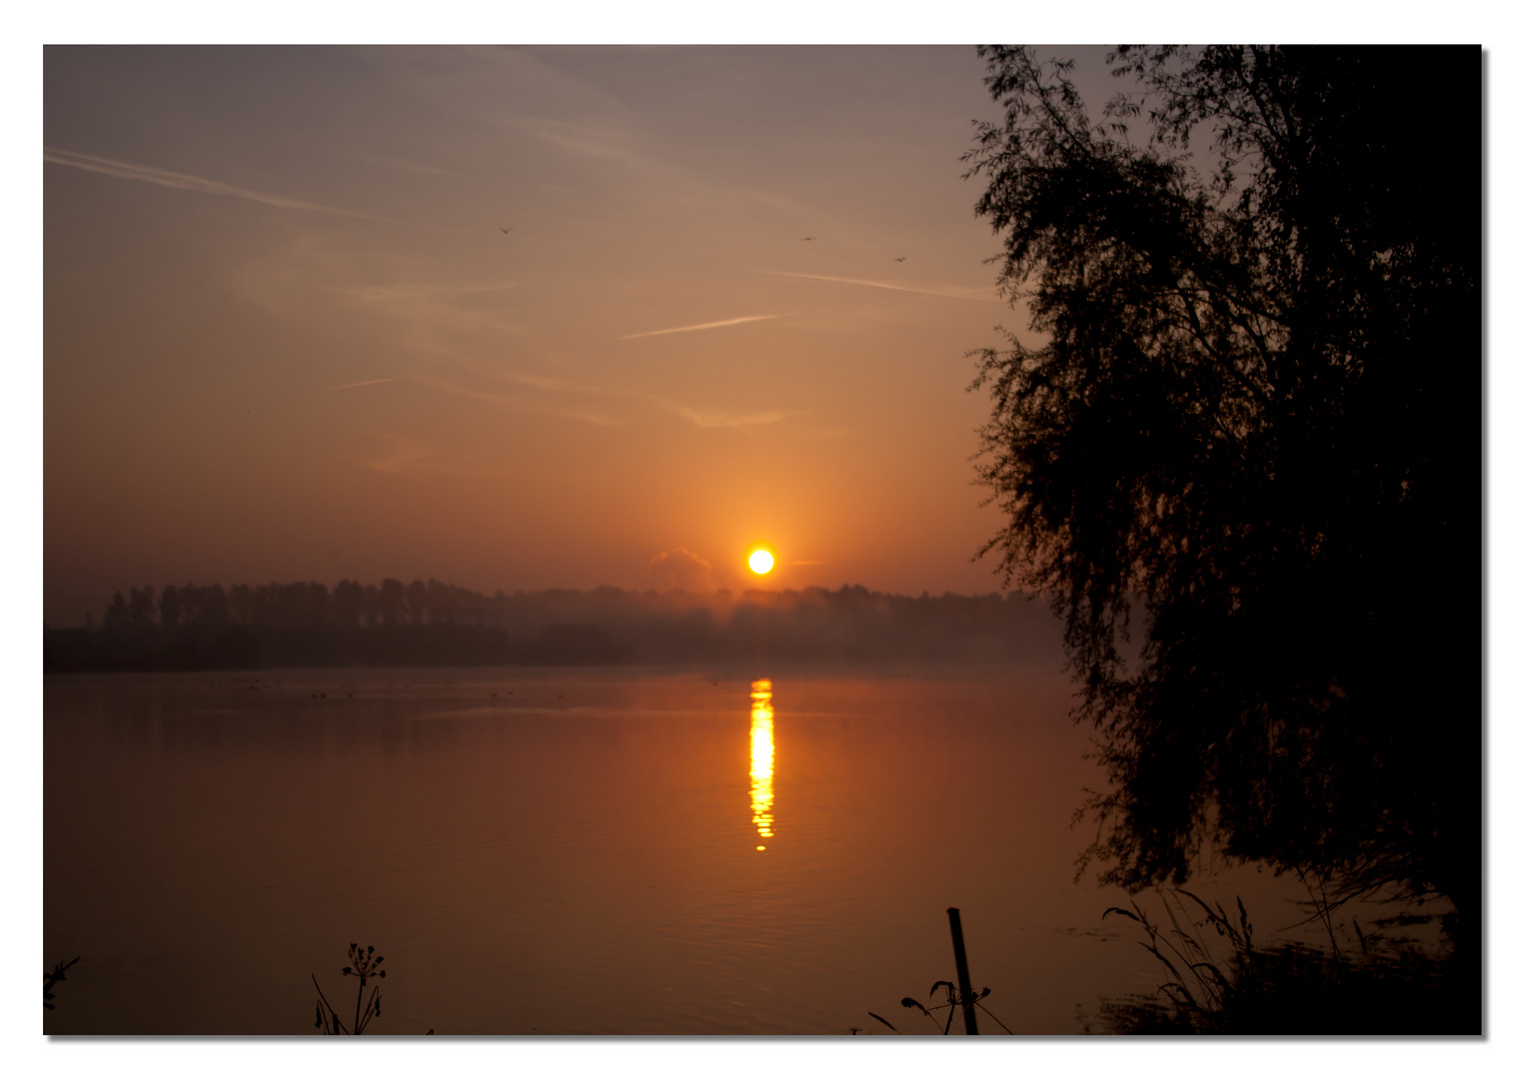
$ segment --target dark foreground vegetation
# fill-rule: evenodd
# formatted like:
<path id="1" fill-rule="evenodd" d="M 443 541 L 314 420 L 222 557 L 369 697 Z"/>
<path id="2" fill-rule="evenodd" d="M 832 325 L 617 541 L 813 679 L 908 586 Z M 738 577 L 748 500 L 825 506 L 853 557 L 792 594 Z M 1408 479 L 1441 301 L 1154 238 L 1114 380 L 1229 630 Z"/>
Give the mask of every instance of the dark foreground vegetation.
<path id="1" fill-rule="evenodd" d="M 1002 288 L 1025 303 L 1034 336 L 983 352 L 979 385 L 992 395 L 980 475 L 1006 520 L 986 549 L 998 555 L 1006 582 L 1052 598 L 1082 698 L 1076 717 L 1093 725 L 1109 784 L 1085 806 L 1096 836 L 1088 853 L 1106 880 L 1132 890 L 1182 882 L 1201 849 L 1327 883 L 1331 903 L 1378 894 L 1449 903 L 1458 1006 L 1481 1025 L 1482 889 L 1482 60 L 1479 48 L 1118 47 L 1110 56 L 1118 92 L 1110 102 L 1083 102 L 1066 63 L 1015 46 L 983 49 L 1003 122 L 982 125 L 968 161 L 988 186 L 977 206 L 1002 239 Z M 1247 953 L 1232 969 L 1273 990 L 1308 972 L 1355 993 L 1367 972 L 1403 984 L 1403 966 L 1330 967 L 1303 952 Z"/>
<path id="2" fill-rule="evenodd" d="M 1431 921 L 1429 915 L 1401 914 L 1385 918 L 1365 931 L 1352 919 L 1357 951 L 1341 951 L 1332 933 L 1328 947 L 1301 943 L 1255 944 L 1253 925 L 1241 902 L 1232 914 L 1183 889 L 1161 893 L 1167 927 L 1154 923 L 1142 905 L 1106 912 L 1136 922 L 1145 937 L 1141 943 L 1159 961 L 1164 982 L 1156 993 L 1102 1001 L 1100 1023 L 1111 1033 L 1150 1035 L 1461 1035 L 1478 1033 L 1475 974 L 1463 956 L 1421 948 L 1403 932 L 1406 927 Z"/>
<path id="3" fill-rule="evenodd" d="M 390 578 L 377 587 L 342 581 L 331 591 L 319 582 L 260 586 L 134 588 L 116 596 L 98 628 L 45 630 L 44 665 L 47 672 L 213 670 L 283 667 L 670 664 L 763 660 L 840 662 L 1005 661 L 1040 655 L 1057 664 L 1059 624 L 1043 606 L 1018 595 L 903 597 L 852 587 L 745 593 L 629 592 L 614 588 L 486 595 L 431 580 L 406 586 Z"/>

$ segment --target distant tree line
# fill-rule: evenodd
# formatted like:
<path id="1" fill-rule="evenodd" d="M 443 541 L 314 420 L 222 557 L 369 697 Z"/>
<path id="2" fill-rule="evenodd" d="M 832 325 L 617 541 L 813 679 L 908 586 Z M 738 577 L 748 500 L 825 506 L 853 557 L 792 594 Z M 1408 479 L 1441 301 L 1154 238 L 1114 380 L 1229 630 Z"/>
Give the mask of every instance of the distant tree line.
<path id="1" fill-rule="evenodd" d="M 501 625 L 510 597 L 500 591 L 492 597 L 430 579 L 427 583 L 417 580 L 408 585 L 390 577 L 377 586 L 342 580 L 330 591 L 322 582 L 223 586 L 165 585 L 156 598 L 153 587 L 129 588 L 126 598 L 119 590 L 104 613 L 104 626 L 156 623 L 167 631 L 182 626 L 214 626 L 229 625 L 290 628 L 391 626 L 437 624 Z"/>
<path id="2" fill-rule="evenodd" d="M 741 594 L 637 591 L 612 588 L 486 594 L 431 579 L 407 584 L 389 577 L 378 586 L 343 579 L 331 590 L 319 582 L 264 585 L 131 587 L 114 595 L 98 628 L 45 630 L 46 671 L 199 670 L 273 667 L 672 664 L 760 659 L 835 662 L 1004 660 L 1058 655 L 1060 625 L 1045 607 L 1019 594 L 903 596 L 873 592 L 861 586 Z"/>

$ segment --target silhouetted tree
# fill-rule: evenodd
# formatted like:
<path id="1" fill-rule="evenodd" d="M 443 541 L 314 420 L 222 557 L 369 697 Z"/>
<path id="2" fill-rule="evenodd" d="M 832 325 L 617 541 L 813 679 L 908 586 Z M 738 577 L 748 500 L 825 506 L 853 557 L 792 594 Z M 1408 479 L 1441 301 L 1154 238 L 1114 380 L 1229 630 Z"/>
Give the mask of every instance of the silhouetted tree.
<path id="1" fill-rule="evenodd" d="M 155 608 L 153 587 L 150 585 L 141 590 L 135 587 L 130 587 L 128 606 L 130 617 L 134 622 L 147 623 L 151 621 Z"/>
<path id="2" fill-rule="evenodd" d="M 990 183 L 977 207 L 1004 239 L 1003 289 L 1025 302 L 1041 342 L 985 351 L 980 379 L 994 400 L 979 473 L 1007 520 L 991 543 L 1007 580 L 1047 592 L 1066 621 L 1066 646 L 1112 787 L 1090 801 L 1105 878 L 1132 888 L 1185 878 L 1190 856 L 1201 847 L 1327 878 L 1351 896 L 1387 884 L 1416 896 L 1443 894 L 1475 928 L 1481 888 L 1481 558 L 1480 55 L 1478 49 L 1120 48 L 1109 60 L 1139 88 L 1090 117 L 1062 62 L 1042 64 L 1029 49 L 985 48 L 991 93 L 1005 108 L 1004 123 L 983 126 L 968 161 Z M 1130 656 L 1129 615 L 1141 611 L 1141 641 Z M 1145 116 L 1149 138 L 1132 142 L 1127 123 Z M 1208 158 L 1192 157 L 1192 136 L 1206 132 Z"/>
<path id="3" fill-rule="evenodd" d="M 128 620 L 129 616 L 128 604 L 120 591 L 116 591 L 110 604 L 104 612 L 103 622 L 107 625 L 122 623 Z"/>
<path id="4" fill-rule="evenodd" d="M 405 588 L 399 580 L 388 578 L 383 580 L 380 591 L 379 606 L 383 625 L 393 626 L 398 624 L 405 602 Z"/>
<path id="5" fill-rule="evenodd" d="M 322 624 L 328 597 L 326 587 L 318 583 L 296 582 L 288 585 L 271 584 L 270 589 L 276 625 L 289 629 L 308 628 Z"/>
<path id="6" fill-rule="evenodd" d="M 427 588 L 422 580 L 416 580 L 406 587 L 405 594 L 410 623 L 416 627 L 424 624 L 425 618 L 427 595 Z"/>
<path id="7" fill-rule="evenodd" d="M 219 584 L 208 586 L 197 586 L 188 584 L 179 590 L 183 622 L 203 626 L 221 626 L 229 620 L 229 603 L 227 595 Z"/>
<path id="8" fill-rule="evenodd" d="M 379 625 L 382 621 L 381 608 L 381 593 L 376 585 L 366 585 L 362 587 L 361 608 L 364 625 L 369 626 Z"/>
<path id="9" fill-rule="evenodd" d="M 453 624 L 456 620 L 456 613 L 459 602 L 457 594 L 463 591 L 452 585 L 446 585 L 430 577 L 427 583 L 425 601 L 431 623 Z"/>
<path id="10" fill-rule="evenodd" d="M 445 584 L 431 578 L 427 585 L 426 603 L 429 621 L 433 623 L 465 623 L 481 625 L 493 623 L 495 598 L 452 584 Z"/>
<path id="11" fill-rule="evenodd" d="M 202 598 L 204 617 L 209 625 L 220 626 L 226 624 L 230 618 L 230 607 L 227 594 L 219 583 L 215 583 L 211 586 L 202 589 Z"/>
<path id="12" fill-rule="evenodd" d="M 346 579 L 340 581 L 334 588 L 332 596 L 332 606 L 335 622 L 342 627 L 350 628 L 358 626 L 364 604 L 365 589 L 357 583 Z"/>
<path id="13" fill-rule="evenodd" d="M 235 584 L 227 591 L 227 608 L 233 621 L 242 625 L 251 625 L 257 621 L 258 600 L 255 589 L 246 584 Z"/>
<path id="14" fill-rule="evenodd" d="M 332 599 L 326 586 L 318 582 L 306 583 L 303 608 L 305 624 L 310 627 L 320 627 L 329 625 L 332 618 Z"/>
<path id="15" fill-rule="evenodd" d="M 178 626 L 181 612 L 179 593 L 174 585 L 165 585 L 161 591 L 159 601 L 160 623 L 165 630 L 173 630 Z"/>

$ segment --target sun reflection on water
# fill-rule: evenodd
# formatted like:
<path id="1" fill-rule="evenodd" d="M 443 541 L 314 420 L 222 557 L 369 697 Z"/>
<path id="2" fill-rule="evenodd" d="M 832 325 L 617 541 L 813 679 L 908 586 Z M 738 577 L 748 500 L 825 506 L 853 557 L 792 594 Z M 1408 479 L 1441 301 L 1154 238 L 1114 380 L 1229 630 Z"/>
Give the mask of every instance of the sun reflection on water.
<path id="1" fill-rule="evenodd" d="M 773 837 L 773 808 L 774 798 L 773 783 L 775 748 L 774 743 L 774 714 L 772 704 L 772 683 L 768 678 L 753 681 L 751 688 L 751 800 L 752 820 L 758 831 L 759 837 L 765 840 Z M 765 850 L 765 845 L 759 844 L 757 850 Z"/>

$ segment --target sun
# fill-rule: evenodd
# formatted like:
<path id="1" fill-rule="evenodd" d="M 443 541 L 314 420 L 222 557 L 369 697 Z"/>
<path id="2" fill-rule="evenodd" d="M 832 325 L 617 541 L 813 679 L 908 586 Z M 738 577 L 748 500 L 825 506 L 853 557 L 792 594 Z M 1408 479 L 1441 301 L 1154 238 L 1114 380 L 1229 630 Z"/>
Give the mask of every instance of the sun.
<path id="1" fill-rule="evenodd" d="M 765 548 L 757 548 L 748 555 L 748 565 L 755 574 L 766 575 L 773 569 L 775 562 L 774 555 Z"/>

